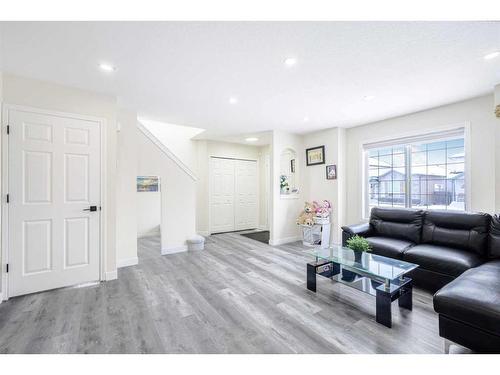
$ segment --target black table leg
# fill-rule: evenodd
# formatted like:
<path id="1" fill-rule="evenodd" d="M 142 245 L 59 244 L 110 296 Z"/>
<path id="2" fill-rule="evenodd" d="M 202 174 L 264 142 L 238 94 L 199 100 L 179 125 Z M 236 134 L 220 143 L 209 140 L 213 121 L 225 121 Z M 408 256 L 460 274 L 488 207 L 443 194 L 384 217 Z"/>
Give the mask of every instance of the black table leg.
<path id="1" fill-rule="evenodd" d="M 376 321 L 381 324 L 385 325 L 386 327 L 391 328 L 392 326 L 391 301 L 392 303 L 391 293 L 378 289 L 376 291 Z"/>
<path id="2" fill-rule="evenodd" d="M 315 292 L 316 292 L 316 266 L 312 264 L 307 264 L 307 289 L 312 291 Z"/>
<path id="3" fill-rule="evenodd" d="M 405 285 L 401 288 L 400 295 L 399 300 L 398 298 L 398 303 L 400 307 L 410 310 L 412 310 L 412 281 L 411 281 Z"/>

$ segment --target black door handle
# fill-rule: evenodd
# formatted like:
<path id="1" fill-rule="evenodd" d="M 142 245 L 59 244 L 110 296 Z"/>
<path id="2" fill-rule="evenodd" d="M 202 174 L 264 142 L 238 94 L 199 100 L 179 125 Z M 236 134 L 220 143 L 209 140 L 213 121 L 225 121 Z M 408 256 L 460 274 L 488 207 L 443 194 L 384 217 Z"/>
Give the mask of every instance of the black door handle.
<path id="1" fill-rule="evenodd" d="M 90 211 L 92 212 L 97 211 L 97 206 L 91 206 L 88 208 L 82 210 L 85 211 Z"/>

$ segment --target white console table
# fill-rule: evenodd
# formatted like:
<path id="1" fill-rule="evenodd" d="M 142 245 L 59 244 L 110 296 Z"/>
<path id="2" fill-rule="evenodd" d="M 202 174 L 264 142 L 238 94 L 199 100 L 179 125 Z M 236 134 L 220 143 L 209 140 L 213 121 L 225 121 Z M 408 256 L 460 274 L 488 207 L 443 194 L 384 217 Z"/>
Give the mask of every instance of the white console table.
<path id="1" fill-rule="evenodd" d="M 320 245 L 322 249 L 323 248 L 328 248 L 330 244 L 330 239 L 331 223 L 327 223 L 323 224 L 313 224 L 312 226 L 302 225 L 299 226 L 302 228 L 303 236 L 303 244 L 306 246 L 316 246 Z"/>

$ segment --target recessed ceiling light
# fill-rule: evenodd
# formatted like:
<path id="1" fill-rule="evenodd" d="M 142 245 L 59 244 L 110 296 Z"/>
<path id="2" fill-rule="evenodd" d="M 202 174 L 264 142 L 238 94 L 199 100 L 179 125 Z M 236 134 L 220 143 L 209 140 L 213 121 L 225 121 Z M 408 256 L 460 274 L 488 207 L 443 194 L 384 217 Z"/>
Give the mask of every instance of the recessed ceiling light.
<path id="1" fill-rule="evenodd" d="M 99 66 L 101 70 L 108 72 L 112 72 L 116 70 L 117 69 L 113 66 L 109 64 L 103 63 L 102 62 Z"/>
<path id="2" fill-rule="evenodd" d="M 308 122 L 309 121 L 309 117 L 305 116 L 303 119 L 304 122 Z"/>
<path id="3" fill-rule="evenodd" d="M 246 138 L 245 141 L 250 142 L 255 142 L 259 140 L 258 138 L 254 137 L 248 137 L 250 138 Z"/>
<path id="4" fill-rule="evenodd" d="M 494 51 L 496 52 L 492 52 L 485 55 L 484 56 L 483 58 L 486 60 L 489 60 L 497 57 L 500 56 L 500 51 Z"/>
<path id="5" fill-rule="evenodd" d="M 366 101 L 370 101 L 376 98 L 375 97 L 374 95 L 373 95 L 367 95 L 362 98 Z"/>
<path id="6" fill-rule="evenodd" d="M 238 101 L 239 100 L 235 97 L 230 97 L 229 99 L 229 103 L 232 104 L 236 104 Z"/>
<path id="7" fill-rule="evenodd" d="M 285 65 L 290 67 L 291 66 L 295 65 L 297 63 L 297 59 L 292 57 L 289 57 L 285 59 L 284 62 Z"/>

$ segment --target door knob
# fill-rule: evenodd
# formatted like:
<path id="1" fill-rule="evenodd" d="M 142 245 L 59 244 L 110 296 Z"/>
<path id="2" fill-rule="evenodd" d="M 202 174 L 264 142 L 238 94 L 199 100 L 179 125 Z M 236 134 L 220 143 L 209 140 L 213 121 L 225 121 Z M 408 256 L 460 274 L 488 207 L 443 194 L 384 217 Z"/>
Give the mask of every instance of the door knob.
<path id="1" fill-rule="evenodd" d="M 97 211 L 97 206 L 91 206 L 88 208 L 82 210 L 85 211 L 90 211 L 92 212 Z"/>

